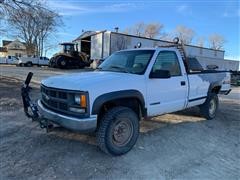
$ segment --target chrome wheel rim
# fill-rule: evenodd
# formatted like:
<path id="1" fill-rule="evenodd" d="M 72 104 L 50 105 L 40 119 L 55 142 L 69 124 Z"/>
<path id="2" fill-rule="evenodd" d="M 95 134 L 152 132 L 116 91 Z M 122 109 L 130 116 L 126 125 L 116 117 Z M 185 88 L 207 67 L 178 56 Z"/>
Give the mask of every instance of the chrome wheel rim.
<path id="1" fill-rule="evenodd" d="M 215 115 L 214 114 L 216 110 L 216 102 L 213 98 L 210 102 L 209 108 L 209 112 L 211 115 Z"/>
<path id="2" fill-rule="evenodd" d="M 127 119 L 122 119 L 116 122 L 115 121 L 112 131 L 112 142 L 117 146 L 125 146 L 130 141 L 133 134 L 133 130 L 132 123 Z"/>

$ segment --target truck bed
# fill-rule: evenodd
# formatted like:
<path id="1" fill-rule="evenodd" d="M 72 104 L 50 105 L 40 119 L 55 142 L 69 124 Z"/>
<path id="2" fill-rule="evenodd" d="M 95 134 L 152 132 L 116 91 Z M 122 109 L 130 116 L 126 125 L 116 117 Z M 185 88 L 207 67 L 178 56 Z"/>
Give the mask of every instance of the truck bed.
<path id="1" fill-rule="evenodd" d="M 204 71 L 196 72 L 192 72 L 188 73 L 189 85 L 189 100 L 188 107 L 195 106 L 193 105 L 199 104 L 200 101 L 205 101 L 208 94 L 208 90 L 212 87 L 214 86 L 218 86 L 221 87 L 219 93 L 225 93 L 229 91 L 230 89 L 230 72 L 225 71 L 207 70 L 202 70 Z"/>

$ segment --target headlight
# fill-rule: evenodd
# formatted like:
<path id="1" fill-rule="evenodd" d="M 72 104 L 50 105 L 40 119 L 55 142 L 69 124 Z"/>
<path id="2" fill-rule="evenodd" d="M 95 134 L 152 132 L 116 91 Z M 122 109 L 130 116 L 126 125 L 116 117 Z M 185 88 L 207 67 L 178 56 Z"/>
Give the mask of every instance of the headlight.
<path id="1" fill-rule="evenodd" d="M 80 95 L 75 95 L 74 100 L 76 104 L 80 104 L 81 103 L 81 99 Z"/>
<path id="2" fill-rule="evenodd" d="M 74 100 L 76 104 L 80 105 L 80 107 L 85 108 L 87 107 L 87 102 L 86 95 L 83 95 L 77 94 L 74 96 Z"/>

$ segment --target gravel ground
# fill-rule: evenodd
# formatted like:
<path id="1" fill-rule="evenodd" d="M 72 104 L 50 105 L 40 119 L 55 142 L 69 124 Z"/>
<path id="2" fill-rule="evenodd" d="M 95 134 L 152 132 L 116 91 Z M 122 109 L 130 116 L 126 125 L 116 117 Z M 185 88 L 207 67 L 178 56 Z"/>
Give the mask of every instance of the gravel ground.
<path id="1" fill-rule="evenodd" d="M 58 69 L 46 67 L 45 66 L 41 67 L 35 67 L 37 66 L 29 67 L 17 67 L 14 65 L 1 65 L 0 63 L 0 76 L 6 76 L 14 78 L 23 79 L 25 79 L 27 75 L 30 71 L 34 73 L 34 75 L 32 81 L 33 82 L 38 83 L 43 79 L 47 78 L 47 77 L 55 75 L 59 75 L 67 73 L 74 73 L 91 71 L 93 70 L 89 68 L 81 69 Z"/>
<path id="2" fill-rule="evenodd" d="M 193 179 L 240 179 L 240 89 L 234 87 L 231 95 L 220 97 L 220 108 L 217 117 L 213 120 L 207 121 L 200 116 L 197 108 L 193 108 L 188 110 L 166 115 L 160 116 L 150 121 L 142 121 L 141 126 L 141 132 L 138 141 L 132 150 L 125 155 L 118 157 L 111 157 L 101 152 L 96 145 L 94 135 L 89 135 L 70 132 L 62 128 L 57 127 L 49 133 L 47 133 L 29 119 L 24 116 L 20 95 L 20 82 L 11 78 L 5 78 L 1 77 L 0 84 L 0 179 L 86 179 Z M 35 99 L 39 96 L 39 89 L 34 86 L 32 94 Z M 8 72 L 7 68 L 0 74 L 12 76 L 13 72 Z M 35 68 L 31 68 L 40 74 L 42 70 Z M 50 70 L 46 70 L 50 74 L 54 74 Z"/>

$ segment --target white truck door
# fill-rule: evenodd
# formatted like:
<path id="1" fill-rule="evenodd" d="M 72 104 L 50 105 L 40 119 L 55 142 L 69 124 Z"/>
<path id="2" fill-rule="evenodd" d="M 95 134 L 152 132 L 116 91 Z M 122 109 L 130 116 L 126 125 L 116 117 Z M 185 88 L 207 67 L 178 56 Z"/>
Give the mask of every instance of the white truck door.
<path id="1" fill-rule="evenodd" d="M 19 60 L 17 57 L 12 57 L 12 64 L 13 64 L 17 65 Z"/>
<path id="2" fill-rule="evenodd" d="M 39 57 L 34 57 L 31 59 L 32 63 L 32 64 L 37 65 L 39 64 Z"/>
<path id="3" fill-rule="evenodd" d="M 42 60 L 41 65 L 48 65 L 49 63 L 49 59 L 47 57 L 43 57 Z"/>
<path id="4" fill-rule="evenodd" d="M 43 65 L 44 63 L 44 58 L 43 57 L 39 57 L 38 60 L 38 65 Z"/>
<path id="5" fill-rule="evenodd" d="M 171 77 L 163 79 L 164 78 L 149 78 L 147 81 L 147 86 L 148 108 L 148 115 L 153 116 L 166 113 L 173 112 L 180 110 L 184 108 L 187 100 L 188 90 L 188 82 L 184 67 L 183 62 L 178 60 L 178 57 L 175 51 L 165 50 L 167 51 L 160 51 L 153 65 L 150 73 L 159 70 L 169 70 Z"/>
<path id="6" fill-rule="evenodd" d="M 12 64 L 12 56 L 7 56 L 6 59 L 6 63 L 8 64 Z"/>

